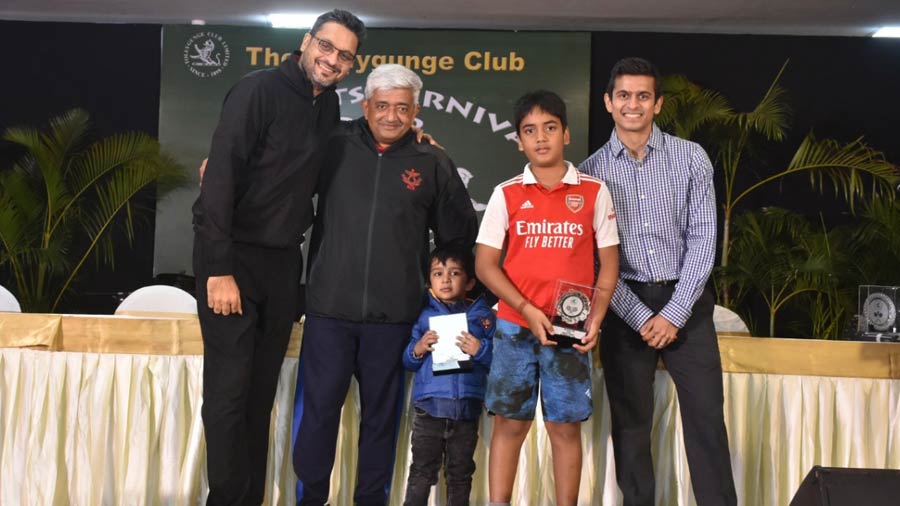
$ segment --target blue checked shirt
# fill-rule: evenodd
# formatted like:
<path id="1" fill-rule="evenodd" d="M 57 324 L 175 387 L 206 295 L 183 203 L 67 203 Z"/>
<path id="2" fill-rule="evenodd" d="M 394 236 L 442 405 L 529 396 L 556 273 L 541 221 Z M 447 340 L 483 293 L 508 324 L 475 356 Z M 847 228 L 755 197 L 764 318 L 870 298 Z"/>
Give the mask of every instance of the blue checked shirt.
<path id="1" fill-rule="evenodd" d="M 619 279 L 610 304 L 612 310 L 637 331 L 654 313 L 634 293 L 624 281 L 652 282 L 678 280 L 672 298 L 659 313 L 678 328 L 684 326 L 691 314 L 693 305 L 701 295 L 713 265 L 715 254 L 717 220 L 712 165 L 705 151 L 698 144 L 664 133 L 654 124 L 641 162 L 634 160 L 614 130 L 608 142 L 580 165 L 579 170 L 604 181 L 610 191 L 617 216 L 621 248 Z"/>

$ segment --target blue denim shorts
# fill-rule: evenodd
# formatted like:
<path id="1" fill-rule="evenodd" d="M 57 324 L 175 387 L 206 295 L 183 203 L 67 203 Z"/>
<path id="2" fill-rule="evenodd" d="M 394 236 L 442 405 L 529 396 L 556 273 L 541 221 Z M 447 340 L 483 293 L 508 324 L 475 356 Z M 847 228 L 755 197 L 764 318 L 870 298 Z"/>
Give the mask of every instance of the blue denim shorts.
<path id="1" fill-rule="evenodd" d="M 583 354 L 573 349 L 542 345 L 529 329 L 498 318 L 493 343 L 493 358 L 487 383 L 485 405 L 490 412 L 507 418 L 521 420 L 534 420 L 539 384 L 543 419 L 552 422 L 573 422 L 586 420 L 592 413 L 591 354 Z"/>

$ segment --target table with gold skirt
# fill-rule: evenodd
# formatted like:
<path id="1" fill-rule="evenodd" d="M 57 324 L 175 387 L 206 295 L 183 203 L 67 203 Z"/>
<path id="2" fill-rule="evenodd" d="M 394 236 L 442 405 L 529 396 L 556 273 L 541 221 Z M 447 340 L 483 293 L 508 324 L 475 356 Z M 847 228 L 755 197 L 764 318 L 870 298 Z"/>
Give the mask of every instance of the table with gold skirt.
<path id="1" fill-rule="evenodd" d="M 202 341 L 195 317 L 116 317 L 26 314 L 0 314 L 0 505 L 203 505 L 207 492 L 204 439 L 201 418 Z M 724 373 L 725 415 L 739 504 L 750 506 L 786 505 L 813 464 L 840 467 L 900 468 L 900 345 L 719 336 Z M 658 370 L 654 391 L 655 410 L 652 445 L 657 479 L 657 505 L 693 505 L 675 389 L 665 370 Z M 611 506 L 622 503 L 616 484 L 606 396 L 601 368 L 594 368 L 594 416 L 582 426 L 584 459 L 579 504 Z M 301 330 L 297 325 L 281 374 L 273 412 L 265 504 L 293 505 L 295 481 L 291 465 L 291 418 Z M 549 437 L 539 419 L 523 445 L 512 504 L 529 505 L 554 504 Z M 359 406 L 352 387 L 343 412 L 331 489 L 331 505 L 352 505 Z M 401 505 L 410 461 L 409 443 L 413 410 L 404 411 L 389 504 Z M 471 503 L 487 503 L 487 447 L 493 422 L 487 415 L 482 417 Z M 431 505 L 444 504 L 443 482 L 432 495 Z"/>

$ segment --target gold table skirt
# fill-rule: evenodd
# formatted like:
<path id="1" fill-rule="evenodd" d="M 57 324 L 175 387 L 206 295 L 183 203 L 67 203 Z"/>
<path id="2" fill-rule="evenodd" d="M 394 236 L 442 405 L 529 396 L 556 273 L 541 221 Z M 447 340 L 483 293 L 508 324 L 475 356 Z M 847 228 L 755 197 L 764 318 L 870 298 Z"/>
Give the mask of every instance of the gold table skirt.
<path id="1" fill-rule="evenodd" d="M 164 355 L 202 355 L 203 346 L 198 319 L 193 315 L 142 316 L 100 316 L 0 313 L 0 347 L 30 347 L 54 351 Z M 900 347 L 890 343 L 873 343 L 849 341 L 826 341 L 799 339 L 750 338 L 742 336 L 722 334 L 719 338 L 723 372 L 866 378 L 900 379 Z M 287 355 L 295 358 L 299 356 L 302 328 L 295 323 Z"/>

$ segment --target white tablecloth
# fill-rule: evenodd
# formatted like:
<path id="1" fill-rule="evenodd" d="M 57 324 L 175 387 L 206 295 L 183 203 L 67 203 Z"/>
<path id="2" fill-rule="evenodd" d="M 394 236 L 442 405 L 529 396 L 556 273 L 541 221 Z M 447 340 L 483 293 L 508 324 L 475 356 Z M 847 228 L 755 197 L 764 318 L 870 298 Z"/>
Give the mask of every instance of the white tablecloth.
<path id="1" fill-rule="evenodd" d="M 172 505 L 203 504 L 206 494 L 205 451 L 200 413 L 202 361 L 201 355 L 105 353 L 0 347 L 0 505 Z M 726 420 L 740 505 L 783 505 L 789 502 L 805 474 L 815 464 L 839 467 L 900 468 L 900 362 L 894 345 L 836 343 L 749 339 L 737 341 L 720 340 L 725 370 L 740 371 L 756 368 L 764 372 L 725 372 Z M 657 505 L 689 505 L 693 503 L 674 387 L 665 371 L 659 370 L 656 383 L 653 446 L 657 479 Z M 600 368 L 594 370 L 595 413 L 583 427 L 584 462 L 579 505 L 615 505 L 621 503 L 615 481 L 607 401 Z M 283 366 L 273 414 L 266 504 L 292 505 L 295 481 L 291 466 L 290 432 L 297 359 L 289 356 Z M 549 439 L 538 421 L 523 446 L 513 503 L 523 505 L 552 504 L 553 489 Z M 352 505 L 358 409 L 353 388 L 344 410 L 333 477 L 331 505 Z M 840 356 L 839 376 L 783 374 L 767 370 L 783 366 L 784 347 L 824 347 L 809 354 L 798 371 L 822 366 L 822 357 Z M 408 409 L 402 421 L 390 504 L 401 505 L 409 461 L 409 442 L 412 414 Z M 491 419 L 483 416 L 472 504 L 487 503 L 486 444 L 490 437 Z M 857 361 L 863 370 L 887 377 L 846 377 L 846 361 Z M 749 350 L 773 354 L 772 360 L 748 359 Z M 432 504 L 443 504 L 443 493 L 433 494 Z"/>

